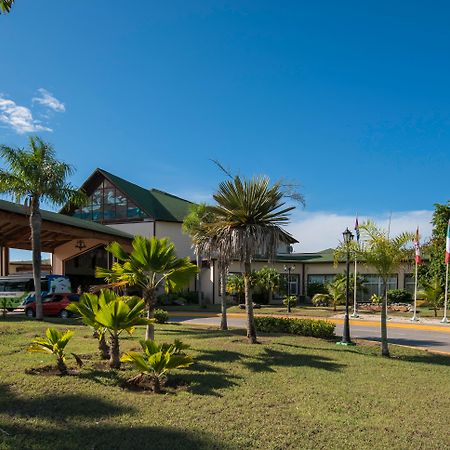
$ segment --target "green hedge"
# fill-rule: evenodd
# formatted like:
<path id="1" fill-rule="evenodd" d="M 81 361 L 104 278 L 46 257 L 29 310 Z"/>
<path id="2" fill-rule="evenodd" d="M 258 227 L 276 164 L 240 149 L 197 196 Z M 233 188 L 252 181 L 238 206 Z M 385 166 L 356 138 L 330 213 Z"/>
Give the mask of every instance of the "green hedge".
<path id="1" fill-rule="evenodd" d="M 324 320 L 308 319 L 280 318 L 276 317 L 255 317 L 255 323 L 257 331 L 271 333 L 284 333 L 328 339 L 334 337 L 335 324 Z"/>

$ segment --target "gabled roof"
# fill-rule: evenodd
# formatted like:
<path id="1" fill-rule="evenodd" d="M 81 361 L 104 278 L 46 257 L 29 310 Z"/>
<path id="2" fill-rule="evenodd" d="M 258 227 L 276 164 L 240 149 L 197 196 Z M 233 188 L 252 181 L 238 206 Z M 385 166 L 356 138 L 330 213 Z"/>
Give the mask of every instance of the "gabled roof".
<path id="1" fill-rule="evenodd" d="M 81 188 L 86 190 L 96 177 L 100 175 L 104 177 L 119 189 L 127 198 L 133 202 L 150 217 L 157 221 L 182 222 L 185 216 L 189 213 L 189 209 L 192 203 L 186 200 L 168 193 L 155 189 L 146 189 L 111 173 L 98 167 L 86 181 Z"/>

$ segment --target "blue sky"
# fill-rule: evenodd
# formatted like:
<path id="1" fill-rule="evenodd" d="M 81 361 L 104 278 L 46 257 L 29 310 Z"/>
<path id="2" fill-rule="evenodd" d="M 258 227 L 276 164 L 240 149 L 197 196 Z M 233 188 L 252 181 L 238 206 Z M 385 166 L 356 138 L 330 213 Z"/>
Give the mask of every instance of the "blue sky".
<path id="1" fill-rule="evenodd" d="M 450 31 L 448 20 L 450 8 L 447 2 L 388 2 L 210 1 L 132 2 L 131 7 L 114 0 L 97 0 L 84 7 L 78 2 L 18 0 L 10 15 L 0 16 L 1 59 L 0 108 L 0 142 L 10 145 L 25 145 L 28 134 L 35 132 L 54 144 L 59 156 L 77 167 L 73 182 L 80 184 L 97 165 L 144 186 L 155 187 L 195 200 L 206 200 L 223 176 L 209 160 L 215 158 L 234 171 L 244 175 L 263 174 L 299 182 L 306 199 L 306 209 L 295 214 L 291 230 L 299 235 L 304 250 L 316 250 L 329 244 L 356 212 L 383 222 L 391 212 L 397 227 L 415 227 L 417 222 L 428 232 L 427 223 L 434 202 L 447 202 L 450 136 Z"/>

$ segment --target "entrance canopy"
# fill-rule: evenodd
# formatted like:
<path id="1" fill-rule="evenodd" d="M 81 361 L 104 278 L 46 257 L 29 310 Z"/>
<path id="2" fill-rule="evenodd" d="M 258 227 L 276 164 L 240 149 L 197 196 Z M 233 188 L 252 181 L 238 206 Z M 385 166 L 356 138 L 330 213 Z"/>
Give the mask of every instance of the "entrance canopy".
<path id="1" fill-rule="evenodd" d="M 41 210 L 42 220 L 41 239 L 42 251 L 45 252 L 53 253 L 56 248 L 66 243 L 76 240 L 95 239 L 107 242 L 116 241 L 124 245 L 130 244 L 133 238 L 132 235 L 105 225 L 49 211 Z M 30 210 L 26 207 L 0 199 L 0 246 L 4 247 L 31 250 Z"/>

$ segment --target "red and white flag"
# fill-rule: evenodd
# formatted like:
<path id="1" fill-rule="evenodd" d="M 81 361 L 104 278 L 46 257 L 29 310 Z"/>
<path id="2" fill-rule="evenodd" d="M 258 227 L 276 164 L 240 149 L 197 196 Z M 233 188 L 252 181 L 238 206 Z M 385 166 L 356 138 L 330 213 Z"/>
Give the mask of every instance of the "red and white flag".
<path id="1" fill-rule="evenodd" d="M 446 242 L 445 261 L 446 265 L 450 263 L 450 219 L 449 219 L 447 231 Z"/>
<path id="2" fill-rule="evenodd" d="M 417 227 L 416 232 L 415 239 L 414 237 L 413 243 L 415 251 L 415 260 L 416 264 L 420 264 L 421 262 L 421 253 L 419 235 L 419 227 Z"/>

